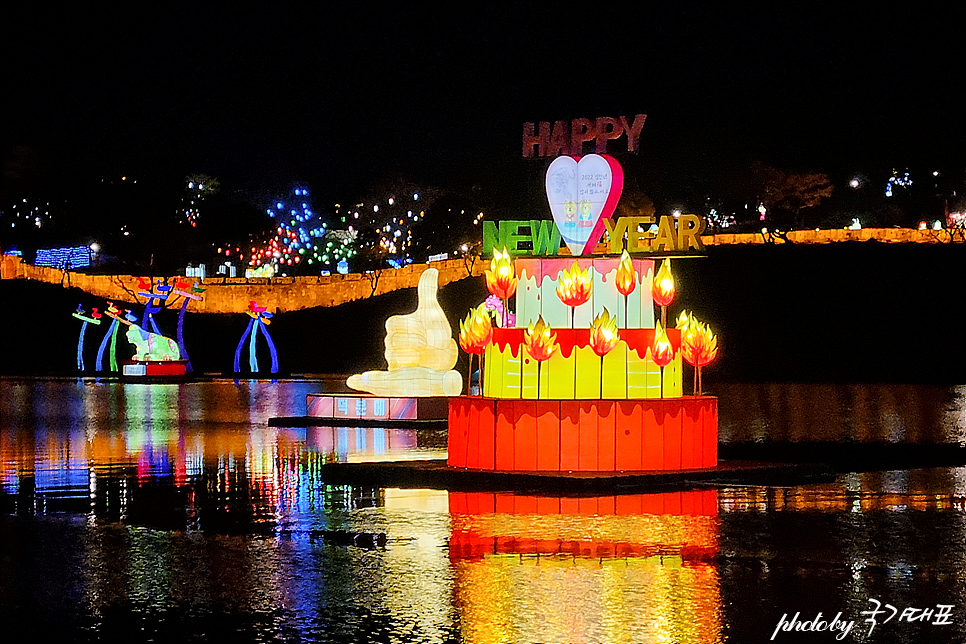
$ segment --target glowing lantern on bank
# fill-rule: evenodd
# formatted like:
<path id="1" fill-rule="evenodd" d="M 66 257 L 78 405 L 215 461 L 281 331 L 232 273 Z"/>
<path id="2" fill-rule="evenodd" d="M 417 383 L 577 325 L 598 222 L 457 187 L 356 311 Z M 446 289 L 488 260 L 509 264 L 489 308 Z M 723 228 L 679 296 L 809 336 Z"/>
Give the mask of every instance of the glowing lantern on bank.
<path id="1" fill-rule="evenodd" d="M 467 382 L 468 389 L 471 385 L 473 354 L 479 355 L 481 380 L 480 385 L 480 390 L 482 394 L 482 354 L 492 338 L 493 330 L 485 303 L 470 311 L 464 320 L 460 322 L 459 341 L 461 348 L 469 354 L 469 376 Z"/>
<path id="2" fill-rule="evenodd" d="M 537 361 L 538 374 L 537 383 L 537 396 L 539 399 L 540 383 L 540 364 L 550 358 L 557 349 L 556 336 L 551 327 L 545 323 L 541 314 L 536 322 L 529 325 L 524 337 L 524 344 L 528 354 Z"/>
<path id="3" fill-rule="evenodd" d="M 575 308 L 589 301 L 592 292 L 593 284 L 589 268 L 581 271 L 576 260 L 571 268 L 560 272 L 558 276 L 558 284 L 556 290 L 559 299 L 566 305 L 571 307 L 572 316 L 572 329 Z"/>
<path id="4" fill-rule="evenodd" d="M 676 292 L 673 276 L 670 270 L 670 258 L 666 258 L 662 263 L 661 267 L 652 283 L 652 296 L 655 303 L 661 307 L 661 322 L 662 326 L 666 326 L 666 307 L 673 302 Z"/>

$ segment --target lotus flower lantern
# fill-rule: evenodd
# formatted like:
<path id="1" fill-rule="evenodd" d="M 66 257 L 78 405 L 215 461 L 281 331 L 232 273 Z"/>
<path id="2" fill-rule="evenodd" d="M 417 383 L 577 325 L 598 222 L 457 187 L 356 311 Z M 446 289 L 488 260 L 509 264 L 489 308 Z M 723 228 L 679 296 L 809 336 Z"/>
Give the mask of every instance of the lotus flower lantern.
<path id="1" fill-rule="evenodd" d="M 684 360 L 695 367 L 694 395 L 698 395 L 703 392 L 702 383 L 702 368 L 713 361 L 717 354 L 717 338 L 708 325 L 702 323 L 692 316 L 688 315 L 683 327 L 680 316 L 678 327 L 682 329 L 681 353 Z"/>
<path id="2" fill-rule="evenodd" d="M 652 296 L 655 303 L 661 307 L 661 325 L 666 327 L 666 309 L 673 301 L 676 293 L 674 280 L 670 268 L 670 258 L 666 258 L 662 263 L 660 268 L 652 283 Z"/>
<path id="3" fill-rule="evenodd" d="M 637 276 L 630 256 L 625 249 L 622 254 L 615 278 L 615 285 L 618 292 L 624 297 L 625 309 L 625 329 L 628 325 L 627 318 L 627 310 L 628 296 L 636 289 L 637 283 Z"/>
<path id="4" fill-rule="evenodd" d="M 486 347 L 491 341 L 493 334 L 493 329 L 485 303 L 470 311 L 464 320 L 459 323 L 459 343 L 461 347 L 469 356 L 469 372 L 467 382 L 467 387 L 471 387 L 473 354 L 479 355 L 481 380 L 480 385 L 480 391 L 482 395 L 482 355 Z"/>
<path id="5" fill-rule="evenodd" d="M 507 300 L 516 293 L 517 283 L 514 266 L 506 247 L 501 251 L 494 249 L 493 257 L 491 261 L 490 269 L 484 272 L 485 280 L 488 291 L 503 302 L 503 322 L 501 326 L 507 326 Z"/>
<path id="6" fill-rule="evenodd" d="M 590 329 L 589 344 L 592 349 L 600 358 L 600 394 L 603 398 L 604 356 L 615 348 L 620 340 L 619 333 L 615 317 L 611 316 L 605 306 L 602 311 L 593 321 Z"/>
<path id="7" fill-rule="evenodd" d="M 574 312 L 576 307 L 586 303 L 591 297 L 593 286 L 593 281 L 590 274 L 590 269 L 581 270 L 575 260 L 570 270 L 561 271 L 558 276 L 558 283 L 556 291 L 559 299 L 566 305 L 571 307 L 571 328 L 573 328 Z"/>
<path id="8" fill-rule="evenodd" d="M 660 370 L 661 382 L 661 396 L 663 399 L 663 368 L 669 364 L 674 359 L 674 349 L 661 323 L 656 323 L 654 338 L 650 348 L 653 361 L 656 363 Z"/>
<path id="9" fill-rule="evenodd" d="M 540 364 L 550 358 L 555 352 L 557 348 L 556 335 L 550 326 L 545 323 L 541 314 L 536 322 L 529 325 L 524 337 L 524 344 L 528 354 L 537 361 L 537 396 L 539 399 L 540 383 Z"/>

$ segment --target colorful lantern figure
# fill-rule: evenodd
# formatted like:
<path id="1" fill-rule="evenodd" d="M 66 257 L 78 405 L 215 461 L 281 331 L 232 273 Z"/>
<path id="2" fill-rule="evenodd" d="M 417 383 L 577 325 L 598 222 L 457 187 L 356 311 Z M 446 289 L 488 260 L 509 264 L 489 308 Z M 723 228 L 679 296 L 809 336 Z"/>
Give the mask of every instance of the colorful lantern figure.
<path id="1" fill-rule="evenodd" d="M 102 315 L 97 308 L 92 308 L 92 314 L 88 317 L 82 307 L 82 304 L 78 304 L 77 310 L 73 314 L 73 316 L 83 321 L 82 327 L 79 336 L 77 348 L 77 366 L 79 371 L 83 372 L 85 368 L 83 357 L 83 345 L 86 332 L 89 323 L 99 325 Z"/>
<path id="2" fill-rule="evenodd" d="M 256 339 L 259 329 L 264 334 L 269 348 L 272 361 L 271 373 L 278 373 L 278 360 L 275 345 L 267 329 L 273 315 L 267 311 L 266 307 L 259 306 L 256 301 L 250 301 L 247 314 L 251 317 L 248 325 L 237 346 L 234 357 L 234 372 L 240 373 L 240 358 L 242 347 L 246 338 L 249 338 L 249 365 L 252 373 L 257 373 L 259 370 L 256 352 Z"/>
<path id="3" fill-rule="evenodd" d="M 602 398 L 602 392 L 604 373 L 604 356 L 616 347 L 620 339 L 616 319 L 609 314 L 605 306 L 601 313 L 593 320 L 590 329 L 589 343 L 592 349 L 600 358 L 601 371 L 600 384 L 600 397 Z"/>
<path id="4" fill-rule="evenodd" d="M 185 368 L 186 372 L 192 372 L 191 362 L 185 347 L 183 332 L 183 327 L 186 309 L 190 301 L 203 299 L 202 293 L 207 289 L 200 288 L 198 281 L 194 281 L 194 286 L 190 287 L 189 283 L 183 280 L 177 279 L 172 294 L 180 295 L 183 299 L 182 305 L 179 314 L 177 328 L 177 340 L 181 357 L 183 360 L 187 361 Z"/>
<path id="5" fill-rule="evenodd" d="M 540 386 L 540 366 L 542 362 L 547 360 L 553 355 L 557 348 L 556 335 L 550 326 L 545 323 L 541 314 L 536 322 L 529 325 L 524 337 L 524 344 L 528 354 L 537 361 L 537 398 L 539 398 Z"/>
<path id="6" fill-rule="evenodd" d="M 652 296 L 655 303 L 661 307 L 661 325 L 666 327 L 666 307 L 672 303 L 674 299 L 676 291 L 673 277 L 670 270 L 670 258 L 666 258 L 663 262 L 652 284 Z"/>
<path id="7" fill-rule="evenodd" d="M 112 322 L 107 331 L 99 347 L 95 367 L 96 371 L 103 371 L 103 357 L 109 341 L 110 343 L 110 371 L 118 371 L 116 356 L 116 344 L 120 310 L 112 302 L 108 301 L 108 307 L 106 314 L 112 318 Z"/>
<path id="8" fill-rule="evenodd" d="M 148 299 L 142 317 L 140 327 L 145 328 L 150 324 L 153 334 L 162 335 L 154 319 L 153 315 L 161 310 L 160 305 L 155 305 L 155 300 L 161 301 L 167 299 L 171 287 L 166 285 L 159 279 L 157 282 L 157 293 L 154 292 L 154 288 L 150 280 L 146 280 L 142 277 L 138 277 L 138 286 L 140 290 L 137 294 Z"/>
<path id="9" fill-rule="evenodd" d="M 506 247 L 501 251 L 494 249 L 493 257 L 491 261 L 490 269 L 484 272 L 486 284 L 488 291 L 503 302 L 503 327 L 508 326 L 506 317 L 508 313 L 506 309 L 507 300 L 516 293 L 517 281 L 513 264 Z"/>
<path id="10" fill-rule="evenodd" d="M 651 350 L 652 359 L 660 370 L 660 378 L 661 386 L 660 397 L 663 397 L 663 368 L 669 364 L 674 358 L 674 352 L 673 347 L 661 323 L 656 324 L 653 342 L 650 348 Z"/>
<path id="11" fill-rule="evenodd" d="M 493 314 L 498 326 L 511 328 L 515 326 L 516 317 L 515 314 L 507 312 L 501 300 L 493 295 L 489 295 L 484 303 L 485 309 Z"/>
<path id="12" fill-rule="evenodd" d="M 470 311 L 464 320 L 460 322 L 459 339 L 460 346 L 469 356 L 469 375 L 467 383 L 468 391 L 471 386 L 473 354 L 479 355 L 480 390 L 482 394 L 482 355 L 486 347 L 491 341 L 493 334 L 493 330 L 486 303 L 484 303 Z"/>
<path id="13" fill-rule="evenodd" d="M 703 391 L 702 384 L 702 367 L 709 365 L 717 356 L 717 337 L 711 330 L 709 326 L 700 322 L 692 316 L 688 315 L 682 328 L 682 319 L 679 315 L 678 328 L 682 329 L 681 349 L 682 357 L 687 363 L 695 367 L 694 395 L 700 395 Z"/>
<path id="14" fill-rule="evenodd" d="M 558 282 L 556 291 L 559 299 L 566 305 L 571 307 L 571 328 L 574 328 L 574 322 L 575 308 L 589 301 L 592 293 L 593 284 L 589 268 L 581 271 L 576 260 L 570 269 L 561 271 L 558 276 Z"/>
<path id="15" fill-rule="evenodd" d="M 624 296 L 625 307 L 625 328 L 628 328 L 627 317 L 628 296 L 635 290 L 637 284 L 637 276 L 630 255 L 624 249 L 616 274 L 615 285 L 619 293 Z"/>

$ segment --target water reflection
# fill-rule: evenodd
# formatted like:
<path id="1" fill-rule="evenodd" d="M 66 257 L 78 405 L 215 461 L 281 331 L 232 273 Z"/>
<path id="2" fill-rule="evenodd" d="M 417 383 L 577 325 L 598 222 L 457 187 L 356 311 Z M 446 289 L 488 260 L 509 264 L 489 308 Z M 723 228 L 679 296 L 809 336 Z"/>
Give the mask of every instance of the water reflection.
<path id="1" fill-rule="evenodd" d="M 966 386 L 950 387 L 939 386 L 854 384 L 847 385 L 786 383 L 719 383 L 713 393 L 719 397 L 720 440 L 724 442 L 801 441 L 920 443 L 926 442 L 966 444 Z"/>
<path id="2" fill-rule="evenodd" d="M 416 430 L 403 429 L 324 427 L 293 429 L 267 427 L 268 417 L 303 414 L 308 383 L 225 382 L 166 385 L 99 383 L 91 381 L 5 382 L 0 408 L 4 420 L 0 430 L 0 487 L 17 512 L 85 511 L 97 519 L 120 520 L 173 529 L 186 526 L 245 531 L 278 524 L 278 517 L 315 507 L 331 489 L 320 480 L 319 466 L 328 461 L 445 458 L 437 436 L 420 439 Z"/>
<path id="3" fill-rule="evenodd" d="M 842 614 L 860 622 L 871 597 L 901 607 L 956 606 L 953 626 L 888 623 L 865 641 L 966 641 L 966 467 L 845 474 L 833 483 L 791 487 L 736 486 L 658 494 L 579 497 L 407 490 L 328 484 L 320 466 L 329 461 L 443 457 L 445 441 L 426 432 L 345 428 L 269 428 L 268 416 L 301 414 L 312 383 L 225 382 L 151 386 L 68 381 L 1 381 L 0 409 L 0 618 L 38 633 L 76 639 L 184 640 L 231 636 L 234 641 L 711 642 L 767 641 L 782 614 Z M 792 388 L 799 401 L 784 400 L 765 385 L 742 390 L 757 412 L 731 407 L 733 413 L 760 419 L 759 427 L 787 440 L 827 411 L 808 410 L 830 396 L 853 415 L 825 436 L 895 436 L 882 428 L 903 426 L 903 440 L 948 440 L 962 430 L 961 388 L 944 395 L 902 389 Z M 906 408 L 911 395 L 941 407 L 917 421 Z M 899 400 L 894 407 L 856 404 L 856 400 Z M 745 429 L 731 424 L 732 437 Z"/>
<path id="4" fill-rule="evenodd" d="M 520 642 L 642 642 L 646 641 L 719 642 L 721 627 L 721 604 L 715 559 L 717 552 L 717 501 L 714 489 L 673 493 L 572 498 L 480 493 L 450 493 L 451 531 L 449 550 L 455 574 L 455 602 L 460 612 L 464 639 L 475 643 Z"/>

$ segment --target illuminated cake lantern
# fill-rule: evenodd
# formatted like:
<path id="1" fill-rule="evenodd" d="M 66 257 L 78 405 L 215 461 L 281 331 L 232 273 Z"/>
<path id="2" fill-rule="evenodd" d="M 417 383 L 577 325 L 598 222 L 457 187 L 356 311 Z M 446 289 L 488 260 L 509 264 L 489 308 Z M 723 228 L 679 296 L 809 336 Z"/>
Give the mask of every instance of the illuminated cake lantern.
<path id="1" fill-rule="evenodd" d="M 501 300 L 515 297 L 515 326 L 491 326 L 482 322 L 483 307 L 473 310 L 461 326 L 460 344 L 470 355 L 481 355 L 481 395 L 450 399 L 449 466 L 498 471 L 654 471 L 714 467 L 717 463 L 717 400 L 700 394 L 700 369 L 716 357 L 717 341 L 709 327 L 685 312 L 679 317 L 676 329 L 667 327 L 667 310 L 676 297 L 670 257 L 701 249 L 702 220 L 694 215 L 610 219 L 623 186 L 620 166 L 610 157 L 589 155 L 579 160 L 558 157 L 547 171 L 547 192 L 556 222 L 540 221 L 489 223 L 484 232 L 484 249 L 493 249 L 492 269 L 485 274 L 489 291 Z M 694 395 L 683 395 L 682 370 L 684 361 L 695 366 Z M 570 202 L 590 204 L 591 216 L 572 221 Z M 595 254 L 605 228 L 608 233 L 607 253 Z M 556 256 L 562 240 L 572 256 Z"/>

